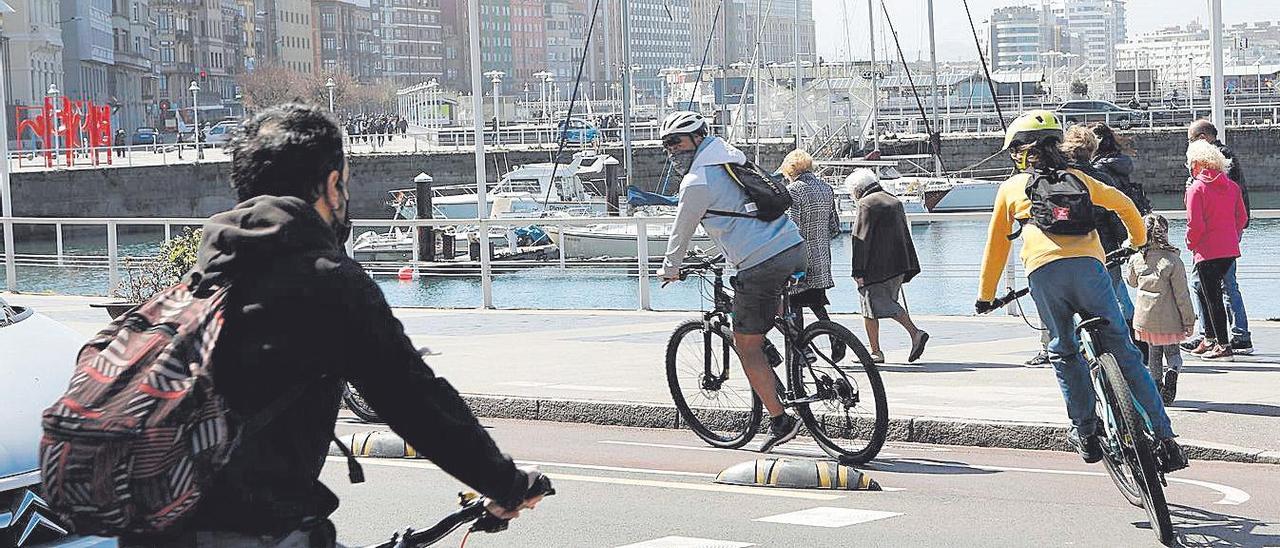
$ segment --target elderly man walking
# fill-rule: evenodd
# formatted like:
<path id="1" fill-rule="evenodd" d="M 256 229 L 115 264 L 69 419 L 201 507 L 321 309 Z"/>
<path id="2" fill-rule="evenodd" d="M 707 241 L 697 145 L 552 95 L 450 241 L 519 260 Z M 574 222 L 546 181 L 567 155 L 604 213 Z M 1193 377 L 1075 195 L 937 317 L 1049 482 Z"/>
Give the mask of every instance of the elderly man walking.
<path id="1" fill-rule="evenodd" d="M 886 318 L 894 319 L 907 330 L 912 342 L 908 362 L 914 362 L 921 357 L 930 335 L 916 326 L 899 300 L 902 286 L 921 271 L 903 206 L 895 196 L 883 190 L 875 173 L 867 169 L 858 169 L 846 179 L 846 185 L 851 195 L 858 203 L 853 230 L 852 274 L 858 284 L 865 326 L 873 360 L 878 363 L 884 362 L 884 355 L 880 345 L 879 320 Z"/>

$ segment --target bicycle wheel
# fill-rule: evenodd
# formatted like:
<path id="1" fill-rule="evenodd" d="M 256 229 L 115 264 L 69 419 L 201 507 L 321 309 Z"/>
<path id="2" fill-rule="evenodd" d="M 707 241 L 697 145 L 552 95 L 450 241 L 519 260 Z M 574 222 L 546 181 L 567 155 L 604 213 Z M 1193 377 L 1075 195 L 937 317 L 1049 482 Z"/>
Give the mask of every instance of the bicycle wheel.
<path id="1" fill-rule="evenodd" d="M 347 407 L 363 421 L 371 423 L 379 423 L 383 422 L 374 409 L 367 403 L 354 386 L 348 382 L 344 384 L 344 389 L 342 398 Z"/>
<path id="2" fill-rule="evenodd" d="M 793 363 L 788 370 L 796 397 L 795 408 L 817 443 L 826 453 L 845 462 L 859 464 L 867 462 L 876 456 L 886 440 L 888 427 L 888 408 L 883 384 L 877 367 L 861 342 L 846 328 L 831 321 L 818 321 L 805 328 L 796 347 L 801 352 L 793 354 Z"/>
<path id="3" fill-rule="evenodd" d="M 752 390 L 728 336 L 718 330 L 705 330 L 703 320 L 691 320 L 678 325 L 669 339 L 666 355 L 667 378 L 673 401 L 682 419 L 696 434 L 710 445 L 723 448 L 739 448 L 749 442 L 757 433 L 762 415 L 762 404 Z"/>
<path id="4" fill-rule="evenodd" d="M 1124 437 L 1120 432 L 1128 430 L 1122 411 L 1117 403 L 1119 401 L 1112 388 L 1108 376 L 1103 376 L 1099 379 L 1105 397 L 1098 399 L 1098 414 L 1102 421 L 1104 430 L 1100 435 L 1104 457 L 1103 462 L 1108 474 L 1121 493 L 1129 503 L 1139 508 L 1145 508 L 1141 484 L 1141 472 L 1130 464 L 1134 460 L 1127 458 L 1127 453 L 1132 451 L 1132 447 L 1127 447 L 1120 442 Z"/>
<path id="5" fill-rule="evenodd" d="M 1152 526 L 1162 544 L 1169 544 L 1173 539 L 1173 529 L 1163 489 L 1163 484 L 1154 453 L 1155 441 L 1137 407 L 1128 383 L 1113 356 L 1109 354 L 1103 354 L 1097 358 L 1105 380 L 1103 386 L 1111 392 L 1105 395 L 1110 402 L 1119 408 L 1121 416 L 1116 422 L 1117 428 L 1116 435 L 1123 450 L 1124 457 L 1142 495 L 1143 506 L 1147 511 Z"/>

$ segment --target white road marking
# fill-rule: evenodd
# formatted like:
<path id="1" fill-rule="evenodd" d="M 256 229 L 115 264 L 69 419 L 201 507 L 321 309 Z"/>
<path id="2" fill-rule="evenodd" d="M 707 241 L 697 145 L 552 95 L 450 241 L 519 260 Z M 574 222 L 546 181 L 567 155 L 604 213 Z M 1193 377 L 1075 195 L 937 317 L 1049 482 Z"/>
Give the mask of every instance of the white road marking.
<path id="1" fill-rule="evenodd" d="M 625 545 L 617 548 L 744 548 L 757 545 L 752 543 L 674 536 L 669 536 L 643 542 Z"/>
<path id="2" fill-rule="evenodd" d="M 588 385 L 564 384 L 556 384 L 543 382 L 529 381 L 508 381 L 496 383 L 500 385 L 529 388 L 544 388 L 562 390 L 596 392 L 627 392 L 635 390 L 629 387 L 604 386 Z"/>
<path id="3" fill-rule="evenodd" d="M 786 489 L 755 487 L 749 487 L 715 484 L 701 484 L 628 478 L 613 478 L 597 476 L 562 474 L 549 474 L 555 481 L 578 481 L 582 482 L 689 490 L 694 491 L 715 492 L 824 501 L 838 500 L 845 497 L 839 495 L 813 493 Z M 441 470 L 438 466 L 428 462 L 406 459 L 377 459 L 361 458 L 361 464 L 370 465 L 433 470 Z M 583 465 L 552 463 L 545 463 L 546 466 L 575 468 Z M 345 462 L 345 457 L 326 457 L 330 462 Z M 671 474 L 666 471 L 651 471 L 660 474 Z"/>
<path id="4" fill-rule="evenodd" d="M 1221 493 L 1223 498 L 1213 503 L 1221 505 L 1239 505 L 1251 499 L 1251 495 L 1240 489 L 1231 486 L 1205 481 L 1170 476 L 1166 476 L 1167 481 L 1199 486 Z M 1101 472 L 1011 467 L 964 463 L 963 466 L 983 470 L 1033 473 L 1084 476 L 1107 477 L 1106 472 Z M 938 463 L 928 460 L 902 459 L 902 462 L 908 462 L 925 465 L 934 465 Z"/>
<path id="5" fill-rule="evenodd" d="M 755 519 L 752 521 L 831 528 L 838 528 L 902 515 L 901 513 L 847 508 L 823 507 L 817 507 L 809 509 Z"/>
<path id="6" fill-rule="evenodd" d="M 615 440 L 602 440 L 597 443 L 607 444 L 659 448 L 679 449 L 684 450 L 718 452 L 736 451 L 749 452 L 757 452 L 752 449 L 726 449 L 713 447 L 639 442 L 635 442 Z M 823 454 L 821 448 L 814 443 L 796 442 L 792 442 L 779 447 L 784 451 L 780 456 L 785 456 L 785 449 L 809 449 Z M 879 453 L 880 457 L 898 457 L 902 455 L 893 453 Z"/>

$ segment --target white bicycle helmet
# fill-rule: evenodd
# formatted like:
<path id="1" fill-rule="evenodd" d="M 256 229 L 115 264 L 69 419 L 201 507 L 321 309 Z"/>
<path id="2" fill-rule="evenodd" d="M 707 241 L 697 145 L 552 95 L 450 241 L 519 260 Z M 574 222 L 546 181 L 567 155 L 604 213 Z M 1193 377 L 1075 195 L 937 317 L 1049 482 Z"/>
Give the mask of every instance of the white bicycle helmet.
<path id="1" fill-rule="evenodd" d="M 677 111 L 668 115 L 664 120 L 661 126 L 659 137 L 663 139 L 671 135 L 682 134 L 690 134 L 707 128 L 707 123 L 705 118 L 697 112 L 689 111 Z"/>

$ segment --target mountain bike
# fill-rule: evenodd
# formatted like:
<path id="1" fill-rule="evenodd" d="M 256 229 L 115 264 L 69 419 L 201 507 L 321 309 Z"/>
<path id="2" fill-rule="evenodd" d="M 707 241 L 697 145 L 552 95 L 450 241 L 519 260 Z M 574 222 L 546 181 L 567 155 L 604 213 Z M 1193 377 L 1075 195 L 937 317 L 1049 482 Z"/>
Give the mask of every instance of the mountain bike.
<path id="1" fill-rule="evenodd" d="M 459 493 L 459 503 L 460 509 L 446 516 L 434 525 L 424 530 L 418 531 L 408 528 L 402 533 L 393 534 L 390 540 L 366 548 L 421 548 L 435 544 L 465 524 L 472 523 L 467 533 L 475 532 L 496 533 L 507 529 L 510 520 L 499 518 L 488 512 L 486 507 L 491 501 L 472 492 Z M 541 476 L 530 490 L 526 498 L 532 498 L 536 496 L 550 496 L 556 493 L 547 476 Z M 463 545 L 467 542 L 464 536 Z"/>
<path id="2" fill-rule="evenodd" d="M 1163 489 L 1167 485 L 1162 466 L 1164 455 L 1147 417 L 1133 397 L 1129 384 L 1114 357 L 1101 343 L 1100 329 L 1109 324 L 1104 318 L 1083 316 L 1075 328 L 1082 354 L 1090 368 L 1097 405 L 1097 414 L 1104 426 L 1098 436 L 1103 450 L 1105 469 L 1124 497 L 1132 504 L 1146 510 L 1152 525 L 1162 543 L 1167 544 L 1173 539 L 1173 528 Z M 1110 271 L 1138 250 L 1122 248 L 1107 255 L 1106 268 Z M 993 301 L 993 309 L 999 309 L 1028 294 L 1031 290 L 1024 288 L 1009 293 Z"/>
<path id="3" fill-rule="evenodd" d="M 784 406 L 794 408 L 815 441 L 827 454 L 844 462 L 859 464 L 875 458 L 887 438 L 888 408 L 880 372 L 860 340 L 844 327 L 832 321 L 818 321 L 798 330 L 785 291 L 774 324 L 783 338 L 782 353 L 766 338 L 764 351 L 772 366 L 784 365 L 785 383 L 778 379 L 778 393 Z M 711 308 L 699 318 L 683 322 L 673 331 L 666 349 L 666 374 L 672 398 L 683 422 L 709 445 L 724 448 L 742 448 L 759 432 L 763 405 L 751 388 L 734 349 L 731 328 L 732 294 L 725 288 L 723 256 L 681 267 L 679 277 L 696 276 L 709 283 Z M 793 276 L 791 284 L 797 283 L 804 273 Z"/>

